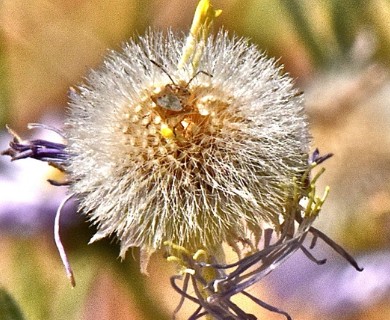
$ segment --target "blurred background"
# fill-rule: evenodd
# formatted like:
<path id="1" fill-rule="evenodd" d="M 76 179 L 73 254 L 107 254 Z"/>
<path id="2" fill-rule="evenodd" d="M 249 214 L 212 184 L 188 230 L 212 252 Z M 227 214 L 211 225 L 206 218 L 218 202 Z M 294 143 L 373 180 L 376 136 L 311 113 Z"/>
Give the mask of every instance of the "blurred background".
<path id="1" fill-rule="evenodd" d="M 320 229 L 354 255 L 365 271 L 358 273 L 334 252 L 319 244 L 315 254 L 319 258 L 329 258 L 325 265 L 317 266 L 299 252 L 250 292 L 254 295 L 288 312 L 295 319 L 390 319 L 390 77 L 390 0 L 214 0 L 214 7 L 223 9 L 223 13 L 216 21 L 215 29 L 223 26 L 232 33 L 249 38 L 268 55 L 276 57 L 306 95 L 306 106 L 313 136 L 313 147 L 336 154 L 324 164 L 327 169 L 318 186 L 319 193 L 328 184 L 331 188 L 331 193 L 315 226 Z M 152 260 L 147 278 L 138 271 L 138 252 L 130 252 L 124 262 L 118 259 L 119 250 L 114 238 L 87 246 L 94 230 L 75 213 L 75 204 L 69 203 L 65 208 L 61 224 L 63 241 L 76 275 L 77 287 L 71 290 L 53 240 L 53 221 L 56 209 L 67 191 L 62 188 L 52 187 L 45 180 L 59 174 L 45 164 L 32 160 L 10 163 L 8 157 L 0 157 L 0 302 L 12 299 L 19 305 L 25 319 L 40 320 L 80 319 L 84 320 L 139 319 L 169 319 L 179 299 L 169 286 L 169 276 L 175 272 L 174 267 L 157 255 Z M 27 131 L 26 123 L 38 122 L 60 127 L 65 116 L 68 88 L 81 82 L 87 71 L 99 65 L 109 48 L 119 50 L 124 41 L 135 35 L 142 35 L 147 28 L 167 28 L 187 32 L 198 0 L 1 0 L 0 5 L 0 129 L 0 149 L 6 149 L 10 136 L 5 129 L 5 123 L 26 138 L 34 136 L 61 140 L 50 132 Z M 262 319 L 284 319 L 242 300 L 239 304 Z M 177 318 L 186 319 L 186 310 Z"/>

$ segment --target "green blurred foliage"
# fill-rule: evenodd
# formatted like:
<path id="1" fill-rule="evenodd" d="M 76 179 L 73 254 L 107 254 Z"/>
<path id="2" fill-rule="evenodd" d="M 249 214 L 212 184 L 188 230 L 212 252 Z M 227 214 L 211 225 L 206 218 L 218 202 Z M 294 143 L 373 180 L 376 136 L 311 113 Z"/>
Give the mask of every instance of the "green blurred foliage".
<path id="1" fill-rule="evenodd" d="M 9 98 L 9 86 L 7 64 L 7 55 L 5 49 L 5 45 L 4 36 L 2 30 L 0 30 L 0 126 L 3 127 L 9 119 L 9 111 L 10 107 Z"/>
<path id="2" fill-rule="evenodd" d="M 0 288 L 0 319 L 5 320 L 23 320 L 25 319 L 19 307 L 16 302 L 8 292 L 2 288 Z"/>

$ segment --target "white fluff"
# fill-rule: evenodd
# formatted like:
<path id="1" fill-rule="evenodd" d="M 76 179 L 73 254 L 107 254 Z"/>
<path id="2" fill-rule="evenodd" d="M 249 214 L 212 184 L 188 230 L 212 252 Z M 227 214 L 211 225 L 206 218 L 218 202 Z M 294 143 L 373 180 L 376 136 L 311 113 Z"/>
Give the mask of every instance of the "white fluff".
<path id="1" fill-rule="evenodd" d="M 301 97 L 293 87 L 292 80 L 277 67 L 274 60 L 267 58 L 245 39 L 229 38 L 224 30 L 209 38 L 197 69 L 202 72 L 196 75 L 187 88 L 191 94 L 187 107 L 192 112 L 174 111 L 180 109 L 176 102 L 171 111 L 160 108 L 151 98 L 165 90 L 166 85 L 173 84 L 167 72 L 179 88 L 184 88 L 194 75 L 192 67 L 177 68 L 185 39 L 170 32 L 164 33 L 151 31 L 145 36 L 129 42 L 121 53 L 111 52 L 100 69 L 89 74 L 84 85 L 72 92 L 67 126 L 68 150 L 71 155 L 68 168 L 72 184 L 71 189 L 80 200 L 80 208 L 100 229 L 91 241 L 115 234 L 121 243 L 121 256 L 130 247 L 141 247 L 144 251 L 158 249 L 167 240 L 190 249 L 210 248 L 226 241 L 233 243 L 260 229 L 262 223 L 267 222 L 278 228 L 287 198 L 294 184 L 293 179 L 299 178 L 308 166 L 307 155 L 310 137 Z M 171 96 L 157 101 L 172 101 Z M 150 61 L 156 61 L 161 67 Z"/>

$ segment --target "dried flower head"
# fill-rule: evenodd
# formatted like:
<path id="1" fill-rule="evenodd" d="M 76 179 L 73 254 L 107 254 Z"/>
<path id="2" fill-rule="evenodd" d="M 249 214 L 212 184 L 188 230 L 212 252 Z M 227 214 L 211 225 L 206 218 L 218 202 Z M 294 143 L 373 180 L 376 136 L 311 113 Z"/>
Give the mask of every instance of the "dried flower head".
<path id="1" fill-rule="evenodd" d="M 71 181 L 71 190 L 79 199 L 81 208 L 100 229 L 91 241 L 116 234 L 121 244 L 121 256 L 130 247 L 138 247 L 150 251 L 161 247 L 164 241 L 171 241 L 189 249 L 212 248 L 224 241 L 234 242 L 247 237 L 248 229 L 253 231 L 266 222 L 278 227 L 293 180 L 307 170 L 309 135 L 301 98 L 293 87 L 291 79 L 280 72 L 274 61 L 266 58 L 245 39 L 229 38 L 226 32 L 221 31 L 215 37 L 209 36 L 196 70 L 191 64 L 178 68 L 186 39 L 170 32 L 166 34 L 150 31 L 147 35 L 127 44 L 122 53 L 111 52 L 102 69 L 90 73 L 84 85 L 71 92 L 70 112 L 66 132 L 70 157 L 68 169 Z"/>
<path id="2" fill-rule="evenodd" d="M 246 40 L 230 37 L 224 30 L 211 37 L 209 31 L 212 21 L 221 11 L 212 9 L 208 0 L 200 0 L 189 35 L 185 37 L 170 32 L 149 31 L 145 36 L 129 42 L 121 53 L 111 52 L 100 69 L 89 74 L 85 83 L 70 91 L 70 108 L 64 132 L 42 125 L 33 124 L 29 127 L 50 129 L 64 136 L 66 143 L 55 143 L 41 139 L 25 141 L 9 128 L 14 138 L 3 154 L 11 156 L 12 160 L 31 158 L 45 161 L 68 174 L 65 182 L 49 181 L 53 184 L 70 186 L 70 194 L 59 207 L 55 221 L 55 240 L 68 276 L 74 287 L 75 280 L 59 236 L 59 220 L 64 203 L 75 195 L 79 201 L 79 208 L 99 229 L 90 242 L 112 235 L 120 240 L 122 258 L 130 247 L 139 247 L 141 251 L 141 270 L 145 272 L 150 254 L 165 245 L 170 250 L 166 260 L 177 262 L 179 273 L 171 278 L 172 287 L 182 296 L 175 315 L 186 299 L 198 305 L 190 319 L 208 316 L 218 319 L 256 319 L 231 301 L 232 296 L 242 294 L 260 306 L 291 319 L 288 314 L 249 294 L 246 290 L 281 264 L 298 249 L 317 264 L 323 264 L 326 259 L 317 259 L 310 252 L 318 238 L 324 241 L 358 270 L 362 270 L 348 253 L 312 225 L 319 213 L 328 193 L 328 187 L 322 197 L 317 196 L 315 184 L 323 169 L 311 177 L 311 170 L 331 156 L 331 154 L 320 155 L 316 149 L 310 158 L 308 152 L 310 138 L 300 93 L 294 89 L 292 81 L 272 59 L 268 59 Z M 227 264 L 223 255 L 222 242 L 230 244 L 240 257 L 237 262 Z M 313 240 L 309 248 L 303 243 L 310 233 Z M 180 288 L 177 280 L 183 280 Z"/>

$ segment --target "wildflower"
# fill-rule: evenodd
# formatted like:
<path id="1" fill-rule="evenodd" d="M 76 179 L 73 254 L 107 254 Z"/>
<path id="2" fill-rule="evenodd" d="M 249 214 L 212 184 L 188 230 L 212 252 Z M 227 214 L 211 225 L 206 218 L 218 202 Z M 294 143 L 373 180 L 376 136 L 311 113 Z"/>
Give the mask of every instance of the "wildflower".
<path id="1" fill-rule="evenodd" d="M 210 8 L 208 0 L 200 0 L 189 37 L 167 32 L 149 31 L 146 35 L 126 44 L 121 53 L 111 52 L 99 70 L 90 72 L 85 83 L 70 91 L 69 113 L 63 133 L 67 141 L 66 145 L 54 145 L 46 141 L 36 140 L 24 143 L 16 136 L 6 153 L 14 159 L 30 157 L 46 161 L 67 173 L 70 195 L 78 198 L 79 208 L 98 229 L 91 242 L 113 235 L 120 241 L 122 258 L 130 247 L 139 247 L 141 251 L 141 270 L 145 272 L 150 254 L 163 247 L 169 247 L 169 260 L 179 263 L 181 275 L 172 277 L 172 286 L 184 297 L 200 305 L 191 318 L 192 320 L 207 314 L 219 319 L 254 319 L 229 300 L 240 292 L 269 310 L 288 315 L 250 295 L 245 290 L 270 272 L 299 248 L 311 259 L 320 264 L 304 247 L 303 242 L 309 232 L 322 239 L 354 263 L 352 258 L 311 225 L 318 215 L 327 193 L 321 198 L 316 195 L 314 184 L 321 172 L 311 180 L 311 169 L 327 159 L 330 155 L 320 156 L 317 150 L 310 159 L 308 154 L 310 138 L 301 94 L 294 88 L 293 82 L 272 59 L 267 58 L 245 39 L 230 36 L 223 29 L 214 36 L 208 33 L 213 18 L 220 12 Z M 224 261 L 222 246 L 224 242 L 232 246 L 242 260 L 229 265 Z M 74 280 L 59 238 L 58 215 L 56 221 L 56 240 L 69 277 Z M 197 297 L 187 294 L 190 279 Z M 271 235 L 275 230 L 278 240 L 271 244 Z M 175 282 L 183 276 L 184 280 L 182 289 Z M 261 237 L 264 241 L 264 250 L 258 250 Z"/>
<path id="2" fill-rule="evenodd" d="M 0 165 L 1 169 L 0 180 L 1 205 L 0 206 L 0 229 L 3 234 L 31 235 L 49 230 L 53 224 L 54 218 L 59 201 L 66 195 L 66 191 L 60 188 L 56 188 L 47 184 L 47 179 L 57 179 L 61 178 L 61 174 L 57 169 L 49 168 L 42 163 L 32 160 L 19 163 L 10 163 L 4 158 L 0 156 Z M 9 144 L 9 136 L 4 132 L 0 132 L 0 150 L 5 149 L 6 144 Z M 15 150 L 21 148 L 25 150 L 30 150 L 30 142 L 26 143 L 23 147 L 14 145 L 11 141 L 14 147 L 13 152 L 18 154 L 19 158 L 23 152 Z M 49 135 L 50 131 L 41 132 L 34 130 L 44 139 L 48 140 L 58 138 L 53 135 Z M 68 215 L 66 219 L 62 221 L 62 225 L 69 225 L 75 222 L 73 217 Z M 70 212 L 75 212 L 75 204 L 67 205 L 66 210 Z M 57 143 L 50 142 L 53 146 Z"/>
<path id="3" fill-rule="evenodd" d="M 309 135 L 301 98 L 293 87 L 291 79 L 280 74 L 282 69 L 275 66 L 275 62 L 264 57 L 257 48 L 243 39 L 229 38 L 227 33 L 222 31 L 215 36 L 207 38 L 204 51 L 196 71 L 188 64 L 182 70 L 177 68 L 186 39 L 170 32 L 166 35 L 151 30 L 147 35 L 127 44 L 122 53 L 112 52 L 100 70 L 91 72 L 86 84 L 71 92 L 70 110 L 65 132 L 68 142 L 67 151 L 70 155 L 67 168 L 71 182 L 70 189 L 80 200 L 80 208 L 99 229 L 92 242 L 115 233 L 120 241 L 122 257 L 129 247 L 139 247 L 146 252 L 160 248 L 165 241 L 170 241 L 191 250 L 216 247 L 224 241 L 235 242 L 247 237 L 247 231 L 258 232 L 258 227 L 267 221 L 278 229 L 287 196 L 286 191 L 292 188 L 293 181 L 304 173 L 308 166 L 308 149 Z"/>

